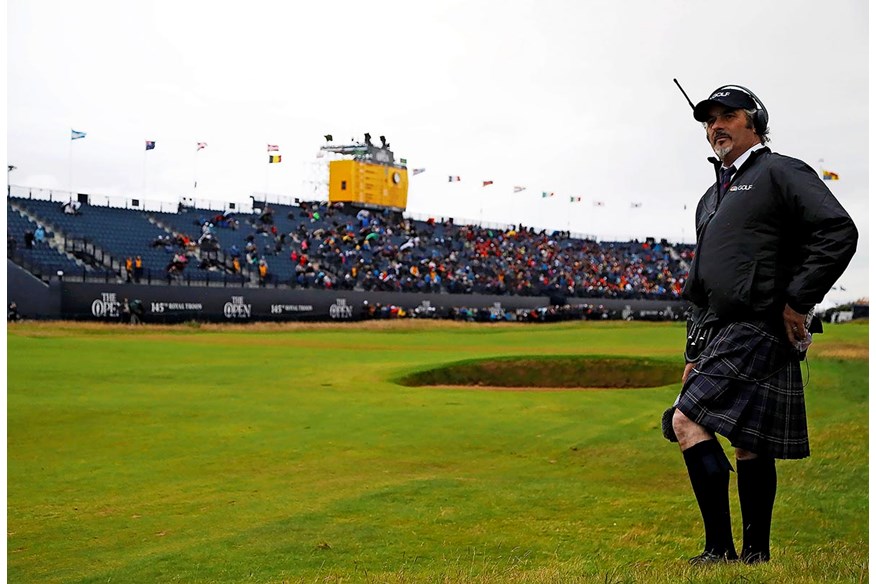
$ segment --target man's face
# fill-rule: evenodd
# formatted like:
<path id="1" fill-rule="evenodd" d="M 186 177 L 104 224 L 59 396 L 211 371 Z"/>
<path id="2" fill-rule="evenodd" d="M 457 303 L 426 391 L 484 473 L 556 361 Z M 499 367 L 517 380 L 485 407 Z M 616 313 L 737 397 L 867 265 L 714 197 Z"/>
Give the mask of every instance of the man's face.
<path id="1" fill-rule="evenodd" d="M 706 129 L 708 141 L 718 158 L 727 166 L 731 164 L 743 153 L 756 144 L 760 143 L 760 139 L 749 122 L 743 110 L 737 109 L 729 109 L 723 106 L 715 105 L 710 109 L 708 118 L 704 125 Z"/>

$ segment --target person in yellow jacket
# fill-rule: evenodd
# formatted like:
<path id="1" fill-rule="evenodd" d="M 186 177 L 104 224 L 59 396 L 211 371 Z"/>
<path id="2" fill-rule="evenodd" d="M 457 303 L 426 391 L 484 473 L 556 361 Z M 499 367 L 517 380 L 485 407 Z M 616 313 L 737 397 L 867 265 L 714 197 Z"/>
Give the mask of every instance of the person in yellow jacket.
<path id="1" fill-rule="evenodd" d="M 268 267 L 266 262 L 264 259 L 260 259 L 258 267 L 259 275 L 259 286 L 265 286 L 266 279 L 268 272 Z"/>
<path id="2" fill-rule="evenodd" d="M 134 261 L 134 278 L 135 282 L 139 283 L 143 273 L 143 261 L 140 255 L 137 255 Z"/>

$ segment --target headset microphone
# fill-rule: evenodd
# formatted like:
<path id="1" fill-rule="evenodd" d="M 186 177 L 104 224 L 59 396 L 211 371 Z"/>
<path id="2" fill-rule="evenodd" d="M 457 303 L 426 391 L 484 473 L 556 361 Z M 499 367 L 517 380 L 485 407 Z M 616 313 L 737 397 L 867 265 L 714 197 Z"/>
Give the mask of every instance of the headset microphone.
<path id="1" fill-rule="evenodd" d="M 679 83 L 676 78 L 673 78 L 674 83 L 676 84 L 693 110 L 696 108 L 684 90 Z"/>

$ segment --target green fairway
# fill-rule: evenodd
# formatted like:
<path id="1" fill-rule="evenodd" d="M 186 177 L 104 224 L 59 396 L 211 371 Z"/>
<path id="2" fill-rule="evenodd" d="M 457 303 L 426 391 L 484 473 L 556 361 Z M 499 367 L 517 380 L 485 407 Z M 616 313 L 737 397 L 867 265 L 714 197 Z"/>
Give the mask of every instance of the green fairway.
<path id="1" fill-rule="evenodd" d="M 866 582 L 868 577 L 868 324 L 829 325 L 810 351 L 807 393 L 812 458 L 777 462 L 779 485 L 773 528 L 773 562 L 757 567 L 734 565 L 694 570 L 685 561 L 703 548 L 700 518 L 679 450 L 660 436 L 660 415 L 678 393 L 680 382 L 653 388 L 518 391 L 402 386 L 396 379 L 464 360 L 515 356 L 599 355 L 665 361 L 682 369 L 683 323 L 578 322 L 548 325 L 487 325 L 412 321 L 342 325 L 125 327 L 59 323 L 23 323 L 8 327 L 8 521 L 7 554 L 9 582 L 716 582 Z M 730 499 L 738 541 L 741 529 L 733 474 Z"/>

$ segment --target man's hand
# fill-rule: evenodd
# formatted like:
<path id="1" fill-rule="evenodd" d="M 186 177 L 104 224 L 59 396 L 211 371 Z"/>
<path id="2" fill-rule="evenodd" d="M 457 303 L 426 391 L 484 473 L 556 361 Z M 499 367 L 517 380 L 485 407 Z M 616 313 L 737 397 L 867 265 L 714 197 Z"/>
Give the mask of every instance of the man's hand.
<path id="1" fill-rule="evenodd" d="M 806 338 L 805 316 L 807 315 L 798 313 L 786 304 L 783 313 L 784 324 L 788 340 L 794 347 L 800 341 Z"/>
<path id="2" fill-rule="evenodd" d="M 691 371 L 694 369 L 695 365 L 694 363 L 687 363 L 685 366 L 683 373 L 682 379 L 682 383 L 683 385 L 686 381 Z"/>

